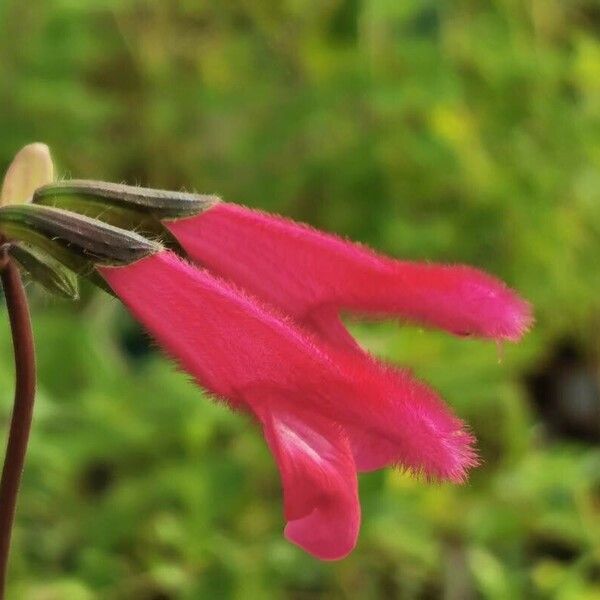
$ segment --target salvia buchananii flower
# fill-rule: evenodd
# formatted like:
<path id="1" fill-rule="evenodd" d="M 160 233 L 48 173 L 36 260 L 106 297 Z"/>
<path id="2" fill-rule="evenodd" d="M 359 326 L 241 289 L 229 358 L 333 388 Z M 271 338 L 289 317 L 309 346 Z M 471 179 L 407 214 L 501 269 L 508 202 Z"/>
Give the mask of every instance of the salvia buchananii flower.
<path id="1" fill-rule="evenodd" d="M 408 372 L 380 362 L 359 347 L 339 318 L 342 311 L 373 317 L 390 317 L 445 329 L 457 335 L 471 335 L 498 340 L 518 340 L 532 323 L 528 305 L 497 279 L 470 267 L 435 265 L 394 260 L 340 238 L 282 218 L 221 201 L 216 197 L 81 180 L 51 183 L 51 172 L 32 177 L 29 184 L 17 183 L 26 171 L 40 172 L 21 156 L 11 168 L 15 178 L 0 209 L 0 234 L 10 240 L 13 258 L 37 281 L 62 296 L 77 296 L 71 273 L 86 276 L 117 296 L 171 357 L 203 387 L 233 407 L 250 413 L 259 423 L 280 470 L 283 488 L 287 538 L 320 559 L 341 559 L 355 547 L 361 520 L 356 473 L 395 465 L 426 477 L 461 482 L 477 460 L 471 436 L 435 393 Z"/>

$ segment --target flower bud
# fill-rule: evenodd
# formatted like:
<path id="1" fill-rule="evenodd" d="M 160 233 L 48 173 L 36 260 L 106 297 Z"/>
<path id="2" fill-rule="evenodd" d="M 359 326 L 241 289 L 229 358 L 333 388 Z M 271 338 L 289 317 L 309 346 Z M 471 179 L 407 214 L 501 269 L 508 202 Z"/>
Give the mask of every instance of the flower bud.
<path id="1" fill-rule="evenodd" d="M 30 202 L 35 189 L 53 181 L 54 175 L 54 169 L 48 146 L 41 143 L 33 143 L 24 147 L 18 152 L 6 173 L 0 195 L 0 206 Z"/>

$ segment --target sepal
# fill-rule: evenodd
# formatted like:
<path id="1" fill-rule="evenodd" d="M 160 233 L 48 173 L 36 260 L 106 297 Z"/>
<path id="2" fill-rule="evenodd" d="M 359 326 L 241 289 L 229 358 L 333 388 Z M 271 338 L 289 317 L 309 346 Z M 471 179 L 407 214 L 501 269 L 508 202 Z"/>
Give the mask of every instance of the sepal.
<path id="1" fill-rule="evenodd" d="M 36 190 L 33 199 L 34 204 L 51 206 L 75 212 L 95 219 L 99 219 L 114 226 L 137 231 L 143 235 L 161 239 L 167 245 L 177 248 L 177 243 L 160 221 L 183 218 L 196 215 L 210 208 L 220 201 L 217 196 L 162 190 L 90 180 L 67 180 L 50 184 Z"/>
<path id="2" fill-rule="evenodd" d="M 76 275 L 60 263 L 49 256 L 24 243 L 11 243 L 8 250 L 9 254 L 19 267 L 29 275 L 31 279 L 42 286 L 49 292 L 60 297 L 71 300 L 77 300 L 79 296 L 79 289 Z"/>
<path id="3" fill-rule="evenodd" d="M 78 274 L 88 275 L 94 273 L 97 266 L 126 266 L 159 251 L 163 248 L 159 243 L 151 241 L 134 232 L 118 228 L 94 219 L 56 208 L 28 204 L 0 207 L 0 233 L 6 240 L 24 242 L 38 251 L 49 255 Z"/>

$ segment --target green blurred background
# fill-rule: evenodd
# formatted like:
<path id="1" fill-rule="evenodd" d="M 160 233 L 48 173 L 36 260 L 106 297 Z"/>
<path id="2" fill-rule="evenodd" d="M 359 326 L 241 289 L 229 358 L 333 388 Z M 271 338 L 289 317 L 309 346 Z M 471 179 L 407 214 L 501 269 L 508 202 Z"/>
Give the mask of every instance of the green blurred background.
<path id="1" fill-rule="evenodd" d="M 353 326 L 357 336 L 373 352 L 409 366 L 436 386 L 476 433 L 484 462 L 466 486 L 430 485 L 390 470 L 360 477 L 364 522 L 356 552 L 339 563 L 320 563 L 284 541 L 279 475 L 262 439 L 249 420 L 211 403 L 155 350 L 117 302 L 88 287 L 77 305 L 57 300 L 29 285 L 39 356 L 39 397 L 12 550 L 9 598 L 30 600 L 145 599 L 429 599 L 600 598 L 600 44 L 600 6 L 597 0 L 153 0 L 0 0 L 0 172 L 24 143 L 41 140 L 51 145 L 61 176 L 102 179 L 219 194 L 226 199 L 279 212 L 366 243 L 398 257 L 474 264 L 502 277 L 534 303 L 538 324 L 522 345 L 497 349 L 494 345 L 391 324 Z M 6 315 L 0 321 L 0 419 L 4 436 L 12 402 L 13 370 Z"/>

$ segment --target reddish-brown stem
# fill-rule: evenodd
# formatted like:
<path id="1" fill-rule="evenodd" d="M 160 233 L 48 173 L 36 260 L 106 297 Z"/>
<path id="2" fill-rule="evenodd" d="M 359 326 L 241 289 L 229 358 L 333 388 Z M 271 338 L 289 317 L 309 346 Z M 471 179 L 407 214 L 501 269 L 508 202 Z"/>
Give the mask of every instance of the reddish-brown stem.
<path id="1" fill-rule="evenodd" d="M 36 383 L 35 357 L 32 328 L 27 300 L 18 268 L 10 260 L 7 255 L 6 247 L 2 247 L 2 255 L 0 259 L 0 275 L 4 292 L 11 327 L 15 362 L 15 394 L 9 435 L 0 484 L 0 600 L 4 597 L 6 574 L 12 529 L 15 513 L 17 499 L 25 458 L 32 418 Z"/>

